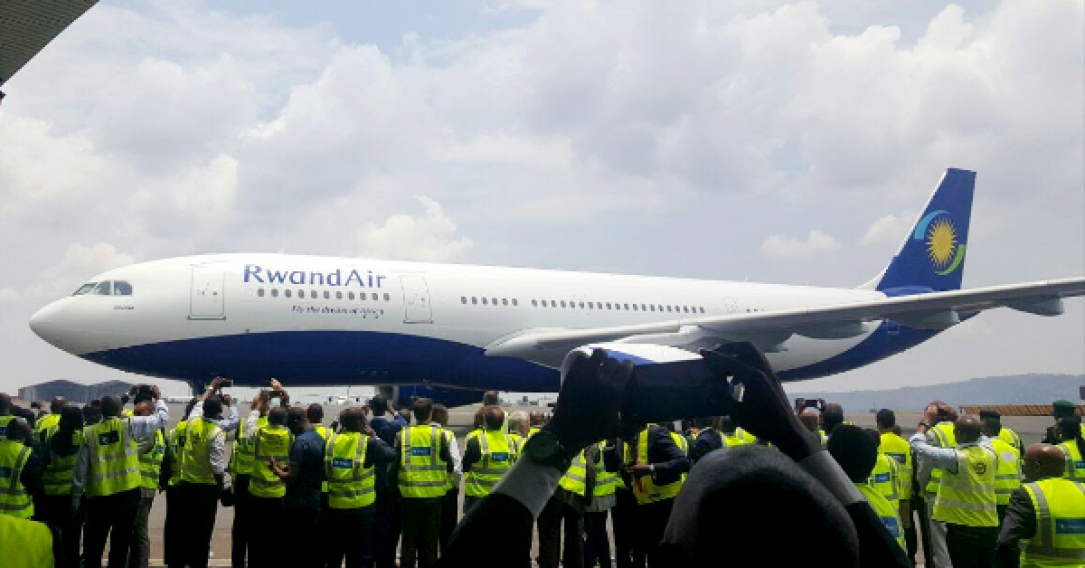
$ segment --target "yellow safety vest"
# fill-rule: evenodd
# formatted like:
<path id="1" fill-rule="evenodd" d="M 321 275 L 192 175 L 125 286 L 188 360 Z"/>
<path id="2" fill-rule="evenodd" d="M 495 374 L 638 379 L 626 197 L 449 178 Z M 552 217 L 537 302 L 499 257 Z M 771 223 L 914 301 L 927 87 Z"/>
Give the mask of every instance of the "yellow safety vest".
<path id="1" fill-rule="evenodd" d="M 328 442 L 331 434 L 331 430 L 324 426 L 318 424 L 313 426 L 314 431 L 321 437 L 325 444 Z M 323 494 L 327 494 L 329 490 L 329 485 L 327 480 L 321 482 L 321 491 Z"/>
<path id="2" fill-rule="evenodd" d="M 605 470 L 604 458 L 603 454 L 606 441 L 601 441 L 598 445 L 598 450 L 595 465 L 596 476 L 593 496 L 597 498 L 611 495 L 615 493 L 620 478 L 617 472 L 609 472 Z"/>
<path id="3" fill-rule="evenodd" d="M 997 505 L 1005 506 L 1009 504 L 1011 494 L 1020 487 L 1022 478 L 1021 471 L 1020 454 L 1017 447 L 1010 444 L 999 438 L 991 438 L 990 442 L 999 459 L 995 478 L 996 500 Z"/>
<path id="4" fill-rule="evenodd" d="M 735 447 L 743 445 L 752 444 L 756 442 L 757 438 L 751 434 L 745 431 L 741 428 L 737 428 L 733 434 L 727 434 L 726 432 L 720 431 L 723 438 L 725 448 L 726 447 Z"/>
<path id="5" fill-rule="evenodd" d="M 10 422 L 17 418 L 12 415 L 0 415 L 0 441 L 6 440 L 7 434 L 7 427 Z"/>
<path id="6" fill-rule="evenodd" d="M 0 515 L 8 515 L 21 519 L 30 519 L 34 513 L 33 503 L 30 495 L 22 483 L 20 478 L 24 467 L 31 454 L 31 448 L 15 441 L 5 439 L 0 441 Z"/>
<path id="7" fill-rule="evenodd" d="M 254 458 L 254 449 L 255 437 L 245 430 L 246 421 L 242 420 L 239 424 L 237 434 L 233 443 L 233 449 L 231 453 L 231 457 L 230 470 L 232 475 L 251 475 L 253 470 Z M 256 427 L 259 428 L 267 425 L 267 416 L 260 416 L 257 420 Z"/>
<path id="8" fill-rule="evenodd" d="M 1058 444 L 1058 447 L 1061 448 L 1066 455 L 1066 469 L 1063 477 L 1075 481 L 1085 481 L 1085 457 L 1083 457 L 1077 445 L 1076 441 L 1071 441 Z"/>
<path id="9" fill-rule="evenodd" d="M 907 550 L 901 525 L 898 507 L 889 502 L 877 489 L 868 484 L 858 483 L 854 485 L 866 498 L 871 507 L 881 520 L 889 532 L 903 550 Z"/>
<path id="10" fill-rule="evenodd" d="M 878 453 L 875 466 L 868 479 L 867 484 L 883 496 L 889 504 L 899 511 L 899 486 L 900 482 L 899 465 L 896 460 L 882 453 Z"/>
<path id="11" fill-rule="evenodd" d="M 909 501 L 912 496 L 912 479 L 913 463 L 911 449 L 909 443 L 901 437 L 891 432 L 881 434 L 881 443 L 878 450 L 891 458 L 895 459 L 898 465 L 899 481 L 898 488 L 900 501 Z"/>
<path id="12" fill-rule="evenodd" d="M 1024 446 L 1018 434 L 1014 431 L 1006 427 L 1002 427 L 998 435 L 998 438 L 1017 449 L 1019 454 L 1024 451 Z"/>
<path id="13" fill-rule="evenodd" d="M 446 481 L 445 488 L 447 492 L 454 489 L 458 490 L 458 480 L 456 472 L 446 472 Z M 450 448 L 453 442 L 454 433 L 449 430 L 442 430 L 446 440 L 446 443 Z M 521 445 L 517 445 L 514 452 L 519 456 Z"/>
<path id="14" fill-rule="evenodd" d="M 574 459 L 566 472 L 559 480 L 559 486 L 570 492 L 584 497 L 586 493 L 586 463 L 584 451 L 581 451 Z"/>
<path id="15" fill-rule="evenodd" d="M 937 521 L 972 527 L 998 527 L 996 503 L 995 482 L 998 460 L 993 450 L 979 445 L 974 445 L 957 449 L 958 472 L 954 474 L 947 472 L 942 476 L 940 486 L 935 501 L 932 518 Z"/>
<path id="16" fill-rule="evenodd" d="M 84 432 L 80 429 L 72 432 L 72 443 L 77 450 L 66 456 L 61 456 L 52 451 L 50 441 L 59 430 L 59 426 L 52 426 L 43 432 L 42 442 L 50 453 L 49 463 L 44 470 L 43 479 L 43 494 L 50 496 L 71 495 L 73 490 L 74 470 L 78 455 L 78 447 L 84 443 Z"/>
<path id="17" fill-rule="evenodd" d="M 47 414 L 37 420 L 33 429 L 36 436 L 43 432 L 59 425 L 60 418 L 60 414 Z"/>
<path id="18" fill-rule="evenodd" d="M 443 430 L 437 426 L 425 425 L 417 425 L 403 428 L 400 435 L 400 470 L 398 478 L 400 493 L 403 498 L 433 498 L 443 496 L 446 492 L 447 463 L 440 456 L 440 442 Z"/>
<path id="19" fill-rule="evenodd" d="M 6 515 L 0 515 L 0 551 L 11 552 L 15 553 L 5 553 L 4 564 L 5 568 L 53 568 L 55 561 L 53 553 L 53 543 L 52 532 L 46 524 L 39 522 L 21 519 Z"/>
<path id="20" fill-rule="evenodd" d="M 955 448 L 956 444 L 953 422 L 940 422 L 929 430 L 934 439 L 933 445 L 937 447 L 950 448 Z M 937 494 L 943 472 L 935 467 L 931 472 L 929 481 L 926 485 L 925 490 L 928 495 L 933 496 Z"/>
<path id="21" fill-rule="evenodd" d="M 472 465 L 471 470 L 464 473 L 464 490 L 466 496 L 477 497 L 484 497 L 489 494 L 511 467 L 518 457 L 517 449 L 510 435 L 503 434 L 499 431 L 490 431 L 476 430 L 468 435 L 467 442 L 473 439 L 477 439 L 481 453 L 481 459 Z"/>
<path id="22" fill-rule="evenodd" d="M 158 488 L 159 475 L 161 471 L 161 466 L 166 449 L 165 438 L 161 429 L 155 431 L 153 446 L 148 451 L 140 454 L 139 457 L 141 477 L 141 487 L 145 489 L 154 490 Z"/>
<path id="23" fill-rule="evenodd" d="M 282 498 L 285 494 L 285 483 L 272 470 L 270 466 L 270 460 L 273 456 L 279 464 L 286 463 L 289 458 L 289 452 L 293 437 L 288 429 L 283 426 L 275 426 L 269 425 L 258 429 L 254 436 L 254 457 L 253 470 L 250 478 L 249 493 L 255 497 L 268 498 Z"/>
<path id="24" fill-rule="evenodd" d="M 1076 567 L 1085 566 L 1085 485 L 1060 478 L 1049 478 L 1023 485 L 1031 500 L 1036 516 L 1037 525 L 1034 537 L 1022 542 L 1022 554 L 1020 564 L 1021 568 L 1054 566 L 1065 567 Z"/>
<path id="25" fill-rule="evenodd" d="M 365 467 L 364 463 L 370 438 L 363 433 L 345 431 L 330 435 L 325 448 L 325 470 L 328 486 L 328 503 L 332 509 L 356 509 L 372 505 L 375 501 L 375 474 L 373 466 Z"/>
<path id="26" fill-rule="evenodd" d="M 138 443 L 131 435 L 129 419 L 111 417 L 102 422 L 85 428 L 84 435 L 88 453 L 89 476 L 87 480 L 86 492 L 89 497 L 107 496 L 138 488 L 141 482 Z"/>
<path id="27" fill-rule="evenodd" d="M 168 432 L 168 448 L 171 458 L 171 475 L 168 485 L 172 487 L 178 486 L 181 480 L 182 464 L 182 457 L 186 439 L 186 435 L 188 420 L 182 420 L 172 429 Z"/>
<path id="28" fill-rule="evenodd" d="M 673 498 L 679 493 L 683 485 L 682 479 L 663 485 L 655 485 L 650 474 L 633 479 L 633 492 L 639 504 L 645 504 L 657 502 Z M 648 459 L 648 433 L 653 426 L 649 425 L 636 436 L 636 452 L 634 458 L 630 463 L 643 464 L 649 464 Z"/>
<path id="29" fill-rule="evenodd" d="M 211 442 L 217 437 L 224 434 L 221 428 L 213 422 L 202 417 L 198 417 L 189 421 L 186 431 L 186 439 L 182 457 L 182 463 L 181 482 L 188 483 L 214 485 L 216 481 L 210 459 Z"/>

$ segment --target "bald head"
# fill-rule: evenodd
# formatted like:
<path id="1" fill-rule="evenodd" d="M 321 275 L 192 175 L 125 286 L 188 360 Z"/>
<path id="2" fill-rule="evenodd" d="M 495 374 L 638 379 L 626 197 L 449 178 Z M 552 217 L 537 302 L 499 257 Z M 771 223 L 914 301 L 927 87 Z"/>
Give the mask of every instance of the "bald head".
<path id="1" fill-rule="evenodd" d="M 1031 482 L 1046 478 L 1061 477 L 1065 468 L 1066 458 L 1064 452 L 1056 446 L 1048 444 L 1039 443 L 1028 446 L 1025 452 L 1023 470 L 1027 480 Z"/>
<path id="2" fill-rule="evenodd" d="M 954 423 L 954 427 L 955 437 L 958 444 L 973 442 L 978 440 L 982 433 L 982 425 L 980 419 L 975 415 L 961 415 Z"/>
<path id="3" fill-rule="evenodd" d="M 798 417 L 800 422 L 811 432 L 817 432 L 819 423 L 819 414 L 813 410 L 807 409 L 802 412 Z"/>

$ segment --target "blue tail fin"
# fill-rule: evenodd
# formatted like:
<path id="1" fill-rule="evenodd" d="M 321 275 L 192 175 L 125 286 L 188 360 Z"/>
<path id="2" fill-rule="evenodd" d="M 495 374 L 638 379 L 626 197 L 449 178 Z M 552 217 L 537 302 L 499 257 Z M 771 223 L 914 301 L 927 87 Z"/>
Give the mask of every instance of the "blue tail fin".
<path id="1" fill-rule="evenodd" d="M 962 283 L 975 181 L 975 172 L 950 168 L 946 172 L 919 219 L 894 258 L 877 281 L 876 290 L 896 295 L 926 291 L 939 291 L 959 289 Z"/>

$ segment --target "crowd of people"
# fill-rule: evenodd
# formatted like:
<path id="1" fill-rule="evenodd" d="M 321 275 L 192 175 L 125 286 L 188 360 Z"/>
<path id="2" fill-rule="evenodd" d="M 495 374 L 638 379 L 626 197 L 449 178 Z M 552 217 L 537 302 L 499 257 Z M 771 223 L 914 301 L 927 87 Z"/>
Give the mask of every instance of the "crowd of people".
<path id="1" fill-rule="evenodd" d="M 1025 447 L 994 411 L 965 416 L 941 401 L 931 402 L 911 439 L 904 439 L 891 409 L 878 411 L 876 431 L 849 424 L 840 405 L 800 400 L 792 407 L 764 358 L 703 352 L 709 372 L 723 387 L 720 416 L 695 418 L 678 424 L 630 424 L 619 419 L 619 396 L 633 369 L 599 351 L 570 365 L 553 416 L 504 411 L 495 393 L 488 393 L 462 446 L 448 426 L 448 409 L 422 397 L 398 412 L 379 394 L 363 407 L 346 408 L 325 427 L 322 406 L 297 407 L 278 380 L 259 393 L 243 415 L 217 378 L 202 395 L 189 401 L 176 425 L 156 387 L 141 384 L 121 397 L 107 397 L 81 408 L 57 398 L 39 413 L 14 406 L 8 396 L 0 393 L 0 477 L 0 540 L 4 566 L 101 566 L 107 541 L 109 566 L 147 566 L 149 557 L 148 517 L 156 497 L 165 495 L 164 562 L 169 566 L 206 566 L 219 507 L 234 507 L 230 555 L 233 566 L 485 566 L 600 567 L 735 565 L 787 565 L 812 559 L 822 566 L 913 566 L 921 548 L 930 567 L 1085 566 L 1085 441 L 1077 407 L 1058 402 L 1048 440 Z M 739 383 L 744 391 L 740 402 L 728 394 Z"/>

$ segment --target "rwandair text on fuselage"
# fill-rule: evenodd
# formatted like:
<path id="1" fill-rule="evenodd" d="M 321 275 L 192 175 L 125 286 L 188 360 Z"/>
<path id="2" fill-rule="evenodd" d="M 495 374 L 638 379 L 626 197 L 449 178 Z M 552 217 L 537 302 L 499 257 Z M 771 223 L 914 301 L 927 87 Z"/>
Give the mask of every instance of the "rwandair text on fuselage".
<path id="1" fill-rule="evenodd" d="M 338 268 L 331 272 L 265 269 L 262 265 L 246 264 L 243 279 L 246 284 L 252 282 L 274 284 L 317 285 L 336 287 L 346 287 L 381 288 L 387 276 L 379 274 L 375 274 L 370 270 L 363 273 L 356 269 L 351 269 L 348 274 L 343 270 Z"/>

